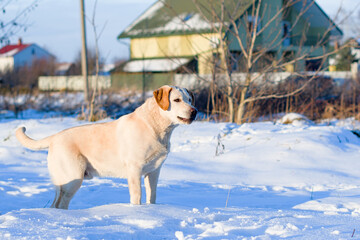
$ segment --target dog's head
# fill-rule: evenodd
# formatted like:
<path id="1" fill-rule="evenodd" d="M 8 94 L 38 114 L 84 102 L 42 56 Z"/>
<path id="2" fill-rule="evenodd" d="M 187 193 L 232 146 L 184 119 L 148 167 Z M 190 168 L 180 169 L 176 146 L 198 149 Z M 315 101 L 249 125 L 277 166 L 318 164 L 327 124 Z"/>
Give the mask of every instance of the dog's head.
<path id="1" fill-rule="evenodd" d="M 196 118 L 197 112 L 196 108 L 194 107 L 195 103 L 194 95 L 190 91 L 185 88 L 182 88 L 173 86 L 169 86 L 165 85 L 158 89 L 153 92 L 156 101 L 158 105 L 162 110 L 164 115 L 171 120 L 174 124 L 190 124 Z"/>

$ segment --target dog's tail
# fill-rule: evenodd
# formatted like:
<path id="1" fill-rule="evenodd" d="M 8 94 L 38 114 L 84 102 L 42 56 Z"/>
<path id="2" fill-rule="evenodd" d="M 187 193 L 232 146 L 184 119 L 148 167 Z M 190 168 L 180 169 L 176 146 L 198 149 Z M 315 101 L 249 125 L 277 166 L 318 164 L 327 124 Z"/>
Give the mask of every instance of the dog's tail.
<path id="1" fill-rule="evenodd" d="M 16 137 L 21 144 L 27 148 L 31 149 L 32 150 L 39 150 L 48 148 L 50 144 L 50 140 L 51 136 L 40 140 L 35 140 L 29 137 L 25 134 L 26 129 L 25 127 L 21 127 L 16 130 Z"/>

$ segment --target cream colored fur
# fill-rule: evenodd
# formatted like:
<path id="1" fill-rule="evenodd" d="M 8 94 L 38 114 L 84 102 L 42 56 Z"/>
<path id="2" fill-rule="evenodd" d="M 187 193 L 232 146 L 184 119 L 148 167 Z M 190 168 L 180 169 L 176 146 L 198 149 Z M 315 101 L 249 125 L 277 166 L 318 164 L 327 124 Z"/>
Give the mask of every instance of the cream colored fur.
<path id="1" fill-rule="evenodd" d="M 156 189 L 161 166 L 166 158 L 170 148 L 170 141 L 171 133 L 178 124 L 188 124 L 192 122 L 197 114 L 193 104 L 193 95 L 183 88 L 164 86 L 154 92 L 154 97 L 150 98 L 132 113 L 111 122 L 81 126 L 68 129 L 38 141 L 32 139 L 25 135 L 25 127 L 19 128 L 16 132 L 16 136 L 21 144 L 28 148 L 35 150 L 48 148 L 48 168 L 53 182 L 56 187 L 56 195 L 52 207 L 67 209 L 70 201 L 82 183 L 83 179 L 99 176 L 127 178 L 128 182 L 131 204 L 141 204 L 141 176 L 144 176 L 146 195 L 146 203 L 155 203 L 156 197 Z M 163 106 L 168 107 L 165 111 Z"/>

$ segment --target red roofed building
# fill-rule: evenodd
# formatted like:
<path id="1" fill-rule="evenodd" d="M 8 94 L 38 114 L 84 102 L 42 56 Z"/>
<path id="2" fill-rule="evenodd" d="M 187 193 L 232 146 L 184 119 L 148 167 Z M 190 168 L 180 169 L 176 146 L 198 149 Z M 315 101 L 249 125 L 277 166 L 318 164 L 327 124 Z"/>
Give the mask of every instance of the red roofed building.
<path id="1" fill-rule="evenodd" d="M 0 49 L 0 71 L 12 70 L 26 65 L 31 66 L 34 60 L 45 59 L 49 59 L 54 57 L 44 49 L 35 44 L 23 44 L 20 38 L 17 44 L 10 44 Z"/>

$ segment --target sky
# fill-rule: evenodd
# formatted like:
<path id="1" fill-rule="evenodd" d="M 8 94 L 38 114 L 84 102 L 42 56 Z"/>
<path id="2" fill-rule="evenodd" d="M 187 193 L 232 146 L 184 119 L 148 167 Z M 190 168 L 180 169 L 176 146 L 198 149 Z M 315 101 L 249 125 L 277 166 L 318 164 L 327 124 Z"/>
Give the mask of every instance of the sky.
<path id="1" fill-rule="evenodd" d="M 23 20 L 27 24 L 26 31 L 20 31 L 15 34 L 10 39 L 12 43 L 16 43 L 18 38 L 22 38 L 24 43 L 35 43 L 51 52 L 61 62 L 72 62 L 79 55 L 81 47 L 81 30 L 80 7 L 80 0 L 36 0 L 37 6 L 28 12 Z M 129 57 L 129 41 L 120 41 L 116 39 L 118 35 L 150 6 L 156 1 L 154 0 L 97 0 L 95 15 L 95 25 L 98 33 L 102 33 L 98 38 L 98 43 L 102 59 L 107 63 L 111 63 L 119 59 L 125 59 Z M 358 15 L 360 0 L 317 0 L 317 2 L 329 16 L 334 17 L 341 5 L 348 12 L 354 10 L 354 17 L 348 20 L 342 27 L 346 34 L 351 35 L 351 23 L 354 18 L 359 19 Z M 0 7 L 2 8 L 5 2 L 11 1 L 5 7 L 5 12 L 2 12 L 2 20 L 10 18 L 21 11 L 33 1 L 27 0 L 0 0 Z M 88 48 L 94 49 L 95 45 L 95 38 L 91 22 L 93 19 L 95 0 L 86 0 L 85 4 L 87 19 L 87 42 Z"/>

